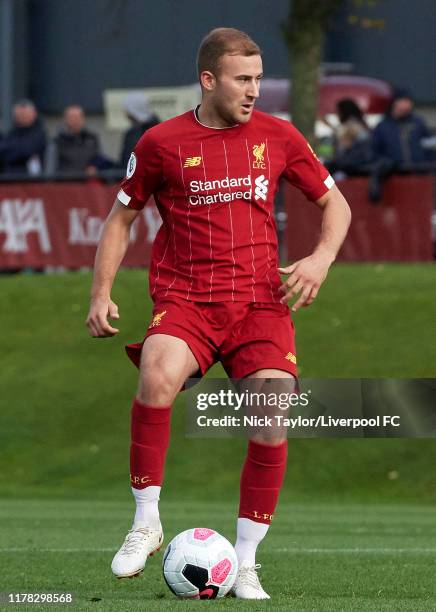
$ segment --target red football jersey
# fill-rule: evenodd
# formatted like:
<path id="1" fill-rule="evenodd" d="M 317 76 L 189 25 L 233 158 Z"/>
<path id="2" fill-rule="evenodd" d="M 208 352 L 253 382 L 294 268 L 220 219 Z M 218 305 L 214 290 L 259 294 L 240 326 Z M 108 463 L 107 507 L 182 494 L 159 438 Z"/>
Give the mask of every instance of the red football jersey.
<path id="1" fill-rule="evenodd" d="M 151 297 L 155 300 L 171 295 L 194 301 L 233 301 L 278 302 L 281 296 L 278 291 L 281 282 L 278 272 L 278 247 L 274 216 L 274 199 L 281 176 L 297 187 L 311 200 L 319 199 L 335 182 L 316 157 L 306 140 L 289 122 L 255 110 L 248 123 L 226 128 L 211 128 L 200 123 L 194 111 L 190 111 L 150 129 L 141 137 L 129 161 L 126 178 L 122 182 L 118 198 L 122 204 L 134 209 L 142 209 L 152 194 L 163 220 L 153 246 L 149 280 Z"/>

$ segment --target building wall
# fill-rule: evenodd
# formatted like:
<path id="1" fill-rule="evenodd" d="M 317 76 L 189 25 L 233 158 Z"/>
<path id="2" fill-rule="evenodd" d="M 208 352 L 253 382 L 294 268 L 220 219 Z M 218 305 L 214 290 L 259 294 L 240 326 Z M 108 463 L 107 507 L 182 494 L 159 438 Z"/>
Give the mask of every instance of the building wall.
<path id="1" fill-rule="evenodd" d="M 44 112 L 59 113 L 66 104 L 77 102 L 84 105 L 88 112 L 102 112 L 102 91 L 109 88 L 128 88 L 187 84 L 196 81 L 195 60 L 197 48 L 202 36 L 210 29 L 217 26 L 233 26 L 247 31 L 263 47 L 265 75 L 287 77 L 289 72 L 287 52 L 280 29 L 289 9 L 289 0 L 134 0 L 16 0 L 15 61 L 15 97 L 30 96 Z M 436 79 L 433 74 L 436 55 L 436 0 L 420 0 L 412 5 L 409 0 L 346 0 L 333 21 L 327 37 L 325 59 L 329 61 L 352 62 L 355 73 L 385 79 L 397 85 L 409 87 L 421 104 L 436 103 Z"/>
<path id="2" fill-rule="evenodd" d="M 415 2 L 408 0 L 345 0 L 343 6 L 335 19 L 328 37 L 325 58 L 331 61 L 343 61 L 352 63 L 356 74 L 380 78 L 388 81 L 397 87 L 407 87 L 419 103 L 424 104 L 436 103 L 436 73 L 435 69 L 436 51 L 436 0 L 419 0 Z"/>
<path id="3" fill-rule="evenodd" d="M 101 91 L 108 88 L 126 88 L 188 84 L 196 81 L 195 60 L 198 45 L 202 37 L 208 30 L 218 26 L 233 26 L 248 31 L 265 50 L 265 66 L 268 74 L 287 74 L 286 48 L 279 31 L 280 22 L 287 15 L 288 0 L 274 0 L 273 4 L 264 0 L 243 1 L 238 3 L 228 0 L 215 1 L 187 0 L 91 0 L 36 0 L 31 3 L 31 19 L 33 36 L 32 89 L 34 100 L 46 111 L 57 111 L 68 103 L 79 101 L 90 111 L 100 112 L 102 104 Z"/>

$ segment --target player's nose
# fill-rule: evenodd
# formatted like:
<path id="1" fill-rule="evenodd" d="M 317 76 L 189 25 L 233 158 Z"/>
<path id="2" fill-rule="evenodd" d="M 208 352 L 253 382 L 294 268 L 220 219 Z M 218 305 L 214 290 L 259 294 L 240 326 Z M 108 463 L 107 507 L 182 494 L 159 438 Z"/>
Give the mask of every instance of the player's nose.
<path id="1" fill-rule="evenodd" d="M 255 98 L 255 99 L 259 97 L 259 93 L 260 85 L 257 80 L 254 80 L 249 82 L 249 86 L 246 93 L 251 98 Z"/>

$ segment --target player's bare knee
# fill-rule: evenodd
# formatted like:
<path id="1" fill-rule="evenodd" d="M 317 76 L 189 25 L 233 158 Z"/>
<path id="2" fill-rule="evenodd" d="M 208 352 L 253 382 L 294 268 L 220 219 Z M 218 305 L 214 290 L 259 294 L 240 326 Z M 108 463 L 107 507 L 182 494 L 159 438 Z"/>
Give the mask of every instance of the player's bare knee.
<path id="1" fill-rule="evenodd" d="M 167 368 L 160 365 L 143 363 L 141 366 L 137 397 L 144 403 L 155 406 L 167 406 L 172 404 L 181 386 L 179 378 Z"/>

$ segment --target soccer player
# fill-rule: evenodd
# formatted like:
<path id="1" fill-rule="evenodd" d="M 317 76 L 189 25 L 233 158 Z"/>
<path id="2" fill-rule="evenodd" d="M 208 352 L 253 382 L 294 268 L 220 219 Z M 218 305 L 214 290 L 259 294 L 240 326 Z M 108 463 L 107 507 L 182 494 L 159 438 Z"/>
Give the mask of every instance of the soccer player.
<path id="1" fill-rule="evenodd" d="M 287 302 L 298 296 L 291 310 L 312 304 L 346 235 L 350 220 L 350 209 L 325 168 L 321 165 L 306 140 L 290 123 L 254 110 L 262 75 L 261 49 L 244 33 L 229 27 L 212 30 L 203 40 L 198 51 L 198 71 L 203 97 L 199 107 L 148 130 L 137 144 L 128 164 L 127 173 L 105 225 L 96 256 L 90 311 L 86 322 L 93 337 L 110 337 L 119 332 L 107 319 L 119 319 L 118 307 L 110 298 L 112 284 L 129 242 L 129 228 L 152 194 L 164 222 L 154 241 L 149 279 L 150 292 L 154 303 L 153 317 L 143 342 L 125 347 L 130 358 L 139 368 L 139 386 L 132 405 L 130 464 L 132 491 L 137 504 L 132 528 L 112 562 L 112 572 L 119 577 L 135 576 L 143 570 L 147 557 L 162 546 L 163 536 L 158 507 L 169 437 L 171 405 L 187 378 L 205 371 L 219 359 L 231 378 L 288 378 L 291 387 L 297 375 L 293 327 Z M 255 556 L 257 546 L 265 536 L 274 513 L 285 471 L 288 440 L 256 437 L 248 441 L 248 450 L 241 476 L 236 546 L 240 569 L 232 592 L 241 599 L 269 599 L 259 581 Z M 273 214 L 273 201 L 282 176 L 323 209 L 322 233 L 313 254 L 284 268 L 278 268 L 277 240 Z M 280 273 L 288 276 L 282 284 Z"/>

